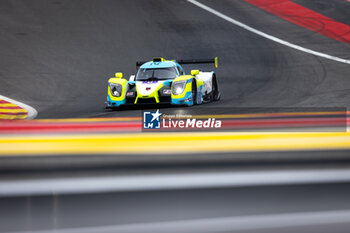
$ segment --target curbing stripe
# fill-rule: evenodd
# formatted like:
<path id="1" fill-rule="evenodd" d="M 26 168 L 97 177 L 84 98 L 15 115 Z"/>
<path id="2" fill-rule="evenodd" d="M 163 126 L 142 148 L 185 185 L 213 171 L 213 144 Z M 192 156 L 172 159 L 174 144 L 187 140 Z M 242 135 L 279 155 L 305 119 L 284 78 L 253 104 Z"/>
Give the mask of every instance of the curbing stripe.
<path id="1" fill-rule="evenodd" d="M 6 119 L 33 119 L 37 116 L 38 112 L 32 107 L 28 105 L 12 99 L 4 96 L 0 95 L 0 103 L 3 104 L 4 103 L 8 105 L 10 103 L 14 105 L 18 106 L 25 110 L 27 113 L 26 117 L 15 118 L 12 116 L 8 118 L 5 118 Z M 5 114 L 2 114 L 5 112 L 4 109 L 1 109 L 0 112 L 0 119 L 4 119 L 1 117 L 5 115 Z M 12 110 L 11 112 L 16 114 L 16 110 Z M 2 106 L 4 105 L 0 105 Z M 2 100 L 4 101 L 1 101 Z M 7 115 L 7 112 L 6 114 Z"/>
<path id="2" fill-rule="evenodd" d="M 220 115 L 216 114 L 208 115 L 192 115 L 192 118 L 203 119 L 211 118 L 220 119 L 234 119 L 241 118 L 245 119 L 254 118 L 269 118 L 292 117 L 298 117 L 309 116 L 307 117 L 316 116 L 327 116 L 325 115 L 334 116 L 343 116 L 350 115 L 350 112 L 343 111 L 339 111 L 331 112 L 325 111 L 327 112 L 292 112 L 270 113 L 257 113 L 235 114 L 224 114 Z M 108 117 L 104 118 L 77 118 L 55 119 L 39 119 L 33 120 L 39 123 L 43 122 L 48 123 L 79 123 L 102 122 L 130 122 L 141 121 L 143 117 Z"/>
<path id="3" fill-rule="evenodd" d="M 12 114 L 10 113 L 16 114 L 20 113 L 24 114 L 27 114 L 27 111 L 25 109 L 18 107 L 20 108 L 15 108 L 11 107 L 13 108 L 0 108 L 0 114 Z"/>
<path id="4" fill-rule="evenodd" d="M 18 136 L 10 137 L 0 137 L 0 155 L 4 156 L 15 155 L 47 155 L 70 154 L 158 154 L 206 153 L 221 152 L 243 152 L 266 151 L 289 151 L 322 150 L 350 150 L 350 134 L 345 132 L 318 133 L 228 133 L 221 133 L 144 133 L 140 134 L 134 133 L 118 134 L 73 135 Z"/>
<path id="5" fill-rule="evenodd" d="M 246 0 L 247 2 L 260 8 L 268 12 L 284 19 L 295 24 L 310 30 L 328 37 L 345 43 L 350 44 L 350 26 L 340 22 L 334 20 L 310 9 L 295 3 L 289 0 L 268 0 L 270 1 L 262 0 Z"/>
<path id="6" fill-rule="evenodd" d="M 253 33 L 270 40 L 286 46 L 312 55 L 325 58 L 331 60 L 347 64 L 350 64 L 350 60 L 334 56 L 319 52 L 300 46 L 281 39 L 251 27 L 226 15 L 195 0 L 186 0 L 190 3 L 197 6 L 202 9 L 224 20 L 242 28 Z"/>
<path id="7" fill-rule="evenodd" d="M 26 119 L 27 115 L 28 114 L 0 114 L 0 120 L 22 120 Z"/>

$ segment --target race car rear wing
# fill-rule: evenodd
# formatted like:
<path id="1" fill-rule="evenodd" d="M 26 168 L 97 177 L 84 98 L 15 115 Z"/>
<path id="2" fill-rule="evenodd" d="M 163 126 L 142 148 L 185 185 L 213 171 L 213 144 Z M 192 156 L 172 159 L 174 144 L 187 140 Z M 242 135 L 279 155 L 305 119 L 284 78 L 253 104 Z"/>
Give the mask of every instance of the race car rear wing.
<path id="1" fill-rule="evenodd" d="M 217 69 L 218 65 L 218 58 L 216 57 L 212 59 L 185 59 L 173 60 L 180 64 L 204 64 L 213 63 Z M 153 62 L 160 62 L 165 61 L 165 59 L 158 57 L 154 58 L 153 57 Z M 136 67 L 137 69 L 142 65 L 148 61 L 137 61 L 136 63 Z"/>
<path id="2" fill-rule="evenodd" d="M 217 69 L 218 65 L 218 58 L 216 57 L 212 59 L 184 59 L 176 60 L 177 63 L 182 64 L 200 64 L 213 63 Z"/>

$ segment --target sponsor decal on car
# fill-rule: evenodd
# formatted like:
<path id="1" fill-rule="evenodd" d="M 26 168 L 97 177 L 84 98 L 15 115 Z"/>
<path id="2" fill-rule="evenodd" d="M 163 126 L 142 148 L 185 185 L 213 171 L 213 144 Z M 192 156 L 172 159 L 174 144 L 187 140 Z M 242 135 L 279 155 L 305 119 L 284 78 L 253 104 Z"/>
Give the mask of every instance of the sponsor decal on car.
<path id="1" fill-rule="evenodd" d="M 171 89 L 164 89 L 163 92 L 163 94 L 170 95 L 171 93 Z"/>
<path id="2" fill-rule="evenodd" d="M 142 81 L 143 84 L 151 84 L 158 83 L 158 81 Z"/>

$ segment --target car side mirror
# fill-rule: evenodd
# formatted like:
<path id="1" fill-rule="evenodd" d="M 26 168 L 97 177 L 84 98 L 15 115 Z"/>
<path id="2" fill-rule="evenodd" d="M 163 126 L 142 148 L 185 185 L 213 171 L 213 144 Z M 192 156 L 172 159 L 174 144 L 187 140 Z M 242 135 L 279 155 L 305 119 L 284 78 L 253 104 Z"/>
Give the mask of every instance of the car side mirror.
<path id="1" fill-rule="evenodd" d="M 115 73 L 115 77 L 118 78 L 122 78 L 123 77 L 123 73 L 119 72 L 117 73 Z"/>
<path id="2" fill-rule="evenodd" d="M 191 75 L 194 76 L 198 75 L 199 74 L 199 70 L 191 70 Z"/>
<path id="3" fill-rule="evenodd" d="M 135 81 L 135 75 L 134 74 L 130 76 L 129 81 Z"/>

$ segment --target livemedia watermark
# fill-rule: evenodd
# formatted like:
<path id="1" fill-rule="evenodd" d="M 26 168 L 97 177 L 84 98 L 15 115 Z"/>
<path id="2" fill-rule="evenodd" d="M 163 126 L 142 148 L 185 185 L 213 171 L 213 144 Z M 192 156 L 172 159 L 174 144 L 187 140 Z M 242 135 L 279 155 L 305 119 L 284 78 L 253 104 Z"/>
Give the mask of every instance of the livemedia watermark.
<path id="1" fill-rule="evenodd" d="M 173 114 L 175 115 L 167 114 L 162 114 L 157 108 L 157 111 L 147 111 L 143 112 L 143 129 L 161 129 L 165 130 L 178 129 L 220 129 L 222 126 L 222 121 L 211 117 L 205 118 L 201 118 L 199 119 L 191 115 L 185 114 Z"/>

